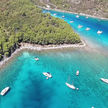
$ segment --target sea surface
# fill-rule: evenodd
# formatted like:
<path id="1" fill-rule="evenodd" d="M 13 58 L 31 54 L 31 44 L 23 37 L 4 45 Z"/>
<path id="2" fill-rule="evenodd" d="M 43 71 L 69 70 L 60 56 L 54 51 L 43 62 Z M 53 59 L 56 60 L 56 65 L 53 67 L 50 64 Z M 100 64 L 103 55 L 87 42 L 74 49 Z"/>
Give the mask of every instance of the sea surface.
<path id="1" fill-rule="evenodd" d="M 87 43 L 87 47 L 83 48 L 73 48 L 53 50 L 41 51 L 33 51 L 27 50 L 20 53 L 10 62 L 2 69 L 0 69 L 0 91 L 7 86 L 11 88 L 9 92 L 4 96 L 0 96 L 0 108 L 91 108 L 92 106 L 95 108 L 108 108 L 108 85 L 100 80 L 100 78 L 108 78 L 108 20 L 102 20 L 95 18 L 86 18 L 86 16 L 80 16 L 77 19 L 75 14 L 65 13 L 53 11 L 43 10 L 44 13 L 49 12 L 53 16 L 64 20 L 71 25 L 76 33 L 80 34 L 82 39 Z M 66 86 L 66 82 L 73 84 L 77 88 L 80 90 L 72 90 Z M 47 80 L 43 73 L 44 72 L 50 72 L 53 77 Z M 98 29 L 103 31 L 102 35 L 97 34 Z M 34 60 L 35 56 L 39 58 L 39 62 Z M 92 28 L 88 31 L 85 31 L 86 27 Z M 79 70 L 79 76 L 76 76 L 76 71 Z M 79 29 L 77 25 L 82 25 L 83 27 Z M 74 23 L 70 23 L 70 21 L 74 21 Z M 62 16 L 66 16 L 63 19 Z"/>

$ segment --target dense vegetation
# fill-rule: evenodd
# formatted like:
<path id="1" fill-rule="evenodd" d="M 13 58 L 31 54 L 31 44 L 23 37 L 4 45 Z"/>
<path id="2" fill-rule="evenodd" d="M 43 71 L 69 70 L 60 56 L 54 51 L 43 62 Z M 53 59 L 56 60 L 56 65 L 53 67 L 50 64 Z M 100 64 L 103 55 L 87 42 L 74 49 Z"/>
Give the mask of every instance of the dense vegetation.
<path id="1" fill-rule="evenodd" d="M 108 0 L 34 0 L 34 1 L 38 1 L 37 3 L 39 4 L 37 5 L 45 6 L 46 4 L 50 5 L 51 8 L 56 8 L 70 11 L 80 13 L 90 14 L 91 15 L 104 17 L 108 18 Z"/>
<path id="2" fill-rule="evenodd" d="M 75 33 L 73 31 L 71 27 L 67 23 L 60 19 L 51 17 L 49 14 L 43 14 L 41 10 L 34 5 L 32 1 L 28 0 L 1 0 L 0 3 L 0 61 L 3 57 L 10 56 L 15 50 L 15 49 L 19 47 L 19 43 L 22 42 L 45 45 L 52 44 L 61 44 L 65 43 L 67 44 L 71 43 L 72 44 L 81 42 L 79 36 Z"/>

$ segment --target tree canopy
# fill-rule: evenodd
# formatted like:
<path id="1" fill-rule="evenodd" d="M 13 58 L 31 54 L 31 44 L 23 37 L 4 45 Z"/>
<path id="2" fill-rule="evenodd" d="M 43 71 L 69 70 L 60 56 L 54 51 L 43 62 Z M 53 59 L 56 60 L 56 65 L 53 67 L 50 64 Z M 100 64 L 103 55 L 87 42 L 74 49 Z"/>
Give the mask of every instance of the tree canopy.
<path id="1" fill-rule="evenodd" d="M 80 38 L 72 29 L 69 24 L 68 24 L 64 21 L 60 19 L 50 16 L 50 14 L 43 14 L 41 9 L 37 8 L 30 0 L 0 0 L 0 60 L 5 56 L 10 56 L 15 50 L 15 49 L 19 47 L 19 43 L 22 42 L 30 43 L 35 44 L 45 45 L 52 44 L 65 44 L 63 43 L 70 44 L 80 43 Z"/>

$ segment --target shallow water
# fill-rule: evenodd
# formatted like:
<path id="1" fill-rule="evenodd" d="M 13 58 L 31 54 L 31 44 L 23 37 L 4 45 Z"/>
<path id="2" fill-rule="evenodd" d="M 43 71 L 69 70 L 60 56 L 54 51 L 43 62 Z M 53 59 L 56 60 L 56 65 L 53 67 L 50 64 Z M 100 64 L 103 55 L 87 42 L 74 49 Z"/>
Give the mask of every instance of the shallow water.
<path id="1" fill-rule="evenodd" d="M 103 19 L 99 25 L 103 26 L 101 28 L 105 27 L 106 31 L 102 30 L 105 32 L 99 36 L 103 39 L 102 40 L 98 40 L 97 36 L 99 37 L 96 32 L 97 31 L 95 28 L 87 33 L 86 34 L 87 31 L 82 30 L 82 31 L 77 28 L 78 23 L 74 23 L 70 26 L 72 26 L 76 32 L 82 35 L 82 38 L 86 39 L 87 44 L 90 43 L 88 47 L 84 48 L 72 48 L 61 50 L 52 50 L 35 52 L 31 51 L 24 51 L 18 55 L 15 59 L 3 69 L 0 70 L 0 90 L 7 86 L 11 86 L 11 89 L 6 96 L 0 96 L 0 108 L 90 108 L 93 106 L 96 108 L 108 108 L 108 102 L 107 104 L 108 96 L 108 84 L 104 83 L 100 80 L 101 77 L 108 78 L 108 54 L 106 50 L 108 49 L 108 43 L 107 34 L 108 36 L 107 27 L 107 21 L 105 24 Z M 73 90 L 69 88 L 65 85 L 65 81 L 76 86 L 75 87 L 79 88 L 79 90 Z M 42 72 L 50 72 L 53 76 L 53 78 L 47 80 L 45 76 L 43 76 Z M 99 19 L 92 19 L 88 18 L 89 22 L 85 20 L 85 26 L 87 22 L 87 26 L 88 26 L 90 22 L 94 24 L 99 21 L 97 20 Z M 83 19 L 79 22 L 83 22 L 83 23 L 80 24 L 83 25 L 84 21 L 85 17 L 83 16 L 79 16 Z M 59 13 L 58 11 L 57 16 L 58 17 L 64 15 L 64 13 Z M 79 70 L 80 72 L 79 76 L 76 76 L 76 71 Z M 35 61 L 34 59 L 35 57 L 39 57 L 39 61 Z M 67 14 L 64 16 L 68 15 L 68 19 L 72 17 Z M 67 21 L 66 16 L 65 19 Z M 70 22 L 69 20 L 68 23 Z M 83 29 L 85 28 L 80 28 Z M 95 46 L 94 44 L 95 41 Z"/>

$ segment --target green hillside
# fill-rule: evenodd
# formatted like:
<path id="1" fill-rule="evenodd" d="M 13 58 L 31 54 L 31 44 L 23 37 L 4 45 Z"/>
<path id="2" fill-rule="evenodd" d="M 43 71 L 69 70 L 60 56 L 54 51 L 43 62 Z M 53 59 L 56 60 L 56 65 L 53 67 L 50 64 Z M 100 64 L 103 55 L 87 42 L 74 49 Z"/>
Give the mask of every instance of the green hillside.
<path id="1" fill-rule="evenodd" d="M 82 13 L 83 13 L 95 16 L 108 18 L 108 0 L 32 0 L 34 1 L 38 4 L 37 5 L 45 6 L 49 5 L 51 8 L 56 9 L 54 8 L 61 9 L 73 12 Z"/>
<path id="2" fill-rule="evenodd" d="M 75 33 L 73 31 L 69 24 L 68 24 L 62 20 L 52 17 L 48 14 L 43 14 L 41 10 L 34 5 L 32 1 L 28 0 L 0 0 L 0 59 L 5 58 L 3 57 L 9 56 L 19 47 L 19 43 L 22 42 L 30 43 L 35 44 L 45 45 L 52 44 L 64 44 L 64 43 L 68 44 L 72 44 L 79 43 L 80 41 L 80 37 Z"/>

